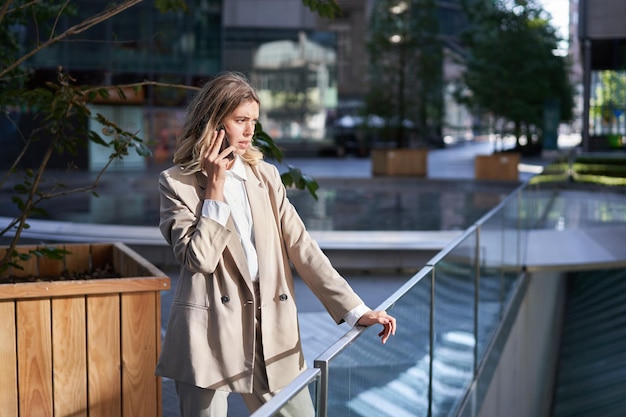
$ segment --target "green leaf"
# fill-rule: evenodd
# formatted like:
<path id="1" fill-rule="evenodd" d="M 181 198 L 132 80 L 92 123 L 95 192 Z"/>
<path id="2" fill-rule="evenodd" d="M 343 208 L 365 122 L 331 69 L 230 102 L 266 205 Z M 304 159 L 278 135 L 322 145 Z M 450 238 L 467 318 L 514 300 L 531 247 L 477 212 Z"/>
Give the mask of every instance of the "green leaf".
<path id="1" fill-rule="evenodd" d="M 19 194 L 28 194 L 30 193 L 30 189 L 26 186 L 25 185 L 20 183 L 21 184 L 16 184 L 14 187 L 14 191 Z"/>
<path id="2" fill-rule="evenodd" d="M 292 175 L 291 172 L 286 172 L 281 175 L 281 179 L 284 185 L 288 187 L 292 186 L 294 184 L 294 180 Z"/>
<path id="3" fill-rule="evenodd" d="M 104 99 L 108 99 L 110 96 L 109 90 L 106 88 L 101 88 L 97 90 L 97 92 L 100 96 L 100 97 Z"/>
<path id="4" fill-rule="evenodd" d="M 104 146 L 109 146 L 108 142 L 107 142 L 100 136 L 95 132 L 94 131 L 90 131 L 88 134 L 88 136 L 89 140 L 97 144 Z"/>
<path id="5" fill-rule="evenodd" d="M 62 248 L 56 247 L 47 246 L 39 248 L 29 251 L 37 257 L 41 257 L 49 259 L 58 260 L 63 260 L 66 255 L 71 254 L 71 252 L 66 250 Z"/>
<path id="6" fill-rule="evenodd" d="M 318 199 L 317 192 L 318 188 L 319 190 L 319 185 L 316 181 L 312 180 L 310 182 L 308 181 L 306 182 L 306 186 L 309 192 L 317 202 Z"/>
<path id="7" fill-rule="evenodd" d="M 43 217 L 49 217 L 49 213 L 45 209 L 38 207 L 33 207 L 31 210 L 31 215 L 33 215 Z"/>
<path id="8" fill-rule="evenodd" d="M 140 142 L 137 142 L 133 145 L 135 145 L 137 154 L 143 157 L 149 157 L 153 156 L 151 151 L 145 144 Z"/>

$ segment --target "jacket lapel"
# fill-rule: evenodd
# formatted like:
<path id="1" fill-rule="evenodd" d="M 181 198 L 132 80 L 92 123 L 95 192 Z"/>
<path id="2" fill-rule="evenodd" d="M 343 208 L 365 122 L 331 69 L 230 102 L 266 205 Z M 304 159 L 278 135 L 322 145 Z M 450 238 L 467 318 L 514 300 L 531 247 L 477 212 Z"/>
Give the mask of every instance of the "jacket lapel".
<path id="1" fill-rule="evenodd" d="M 256 251 L 259 264 L 259 276 L 268 276 L 263 270 L 263 266 L 268 264 L 262 260 L 267 260 L 270 255 L 268 252 L 268 242 L 271 236 L 270 224 L 273 222 L 273 215 L 271 210 L 268 206 L 269 202 L 267 196 L 267 188 L 260 178 L 257 171 L 249 165 L 245 163 L 247 180 L 245 183 L 252 217 Z"/>
<path id="2" fill-rule="evenodd" d="M 234 263 L 248 285 L 251 292 L 254 291 L 248 267 L 247 260 L 236 229 L 232 215 L 230 215 L 225 226 L 229 230 L 233 231 L 233 236 L 226 245 L 226 249 L 230 254 Z M 199 172 L 196 175 L 198 183 L 198 193 L 200 200 L 200 208 L 204 201 L 207 179 L 203 173 Z"/>

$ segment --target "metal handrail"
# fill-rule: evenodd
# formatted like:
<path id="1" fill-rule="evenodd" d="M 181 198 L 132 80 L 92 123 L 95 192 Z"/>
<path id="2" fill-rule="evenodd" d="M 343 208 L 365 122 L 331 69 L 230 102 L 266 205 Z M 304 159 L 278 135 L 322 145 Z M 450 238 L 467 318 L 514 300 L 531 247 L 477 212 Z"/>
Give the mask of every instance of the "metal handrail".
<path id="1" fill-rule="evenodd" d="M 415 275 L 383 302 L 377 309 L 387 309 L 394 305 L 404 294 L 408 292 L 424 279 L 429 278 L 434 279 L 435 267 L 465 241 L 475 234 L 476 240 L 476 256 L 478 264 L 483 257 L 480 251 L 481 231 L 486 224 L 501 214 L 510 204 L 517 204 L 517 207 L 522 207 L 522 202 L 525 192 L 533 192 L 535 186 L 526 182 L 503 199 L 499 204 L 484 215 L 455 239 L 448 244 L 438 253 Z M 360 327 L 354 327 L 347 332 L 314 360 L 314 367 L 320 370 L 320 388 L 318 392 L 318 417 L 326 417 L 328 412 L 329 391 L 329 371 L 330 363 L 363 335 L 366 328 Z M 548 204 L 540 206 L 541 212 L 535 207 L 525 207 L 533 212 L 529 218 L 539 222 L 545 220 L 546 212 L 552 210 L 555 194 L 549 196 Z M 481 354 L 482 358 L 478 358 L 477 349 L 474 349 L 474 380 L 481 371 L 485 365 L 485 357 L 492 351 L 494 344 L 499 342 L 492 340 L 486 345 L 486 354 Z M 525 290 L 525 280 L 516 284 L 512 298 L 514 302 L 506 307 L 502 317 L 509 316 L 510 311 L 515 309 Z M 522 224 L 518 217 L 517 225 L 513 228 L 517 231 L 518 251 L 522 250 L 521 233 L 538 226 L 541 224 Z M 505 324 L 501 322 L 495 330 L 495 334 L 499 340 L 506 336 Z M 519 268 L 518 272 L 524 272 L 526 259 L 518 254 L 515 261 L 518 265 L 515 269 Z M 430 312 L 431 328 L 432 330 L 433 309 L 431 304 Z M 480 280 L 480 270 L 477 265 L 476 280 Z M 429 392 L 429 405 L 432 401 L 432 393 Z M 431 334 L 430 347 L 432 353 L 433 342 Z M 432 375 L 428 386 L 432 385 Z M 475 379 L 471 384 L 475 389 Z M 461 403 L 466 403 L 467 397 Z M 429 415 L 433 411 L 429 410 Z M 475 304 L 479 301 L 475 300 Z"/>
<path id="2" fill-rule="evenodd" d="M 477 231 L 480 225 L 500 211 L 507 204 L 513 199 L 518 198 L 519 192 L 528 184 L 523 184 L 512 193 L 506 197 L 495 207 L 482 217 L 473 225 L 468 228 L 460 235 L 446 245 L 444 249 L 431 258 L 423 268 L 400 288 L 385 300 L 377 309 L 381 310 L 385 310 L 394 304 L 401 296 L 407 292 L 423 279 L 427 278 L 431 278 L 433 267 L 458 246 L 462 242 Z M 329 363 L 346 349 L 360 337 L 366 328 L 360 327 L 352 328 L 314 360 L 314 367 L 321 369 L 321 387 L 319 393 L 319 402 L 318 417 L 327 417 L 328 395 L 328 385 Z M 432 305 L 430 311 L 430 323 L 434 322 Z M 430 336 L 430 344 L 432 350 L 433 338 L 432 333 Z M 428 396 L 432 396 L 431 391 Z M 431 374 L 428 378 L 432 378 Z"/>
<path id="3" fill-rule="evenodd" d="M 253 413 L 250 417 L 270 417 L 281 411 L 284 405 L 287 403 L 303 390 L 308 388 L 308 387 L 312 382 L 316 382 L 316 392 L 319 392 L 320 386 L 320 382 L 321 370 L 316 368 L 307 369 L 303 372 L 284 388 L 275 396 Z M 319 409 L 319 404 L 317 404 L 316 409 Z M 319 394 L 315 397 L 319 398 Z"/>

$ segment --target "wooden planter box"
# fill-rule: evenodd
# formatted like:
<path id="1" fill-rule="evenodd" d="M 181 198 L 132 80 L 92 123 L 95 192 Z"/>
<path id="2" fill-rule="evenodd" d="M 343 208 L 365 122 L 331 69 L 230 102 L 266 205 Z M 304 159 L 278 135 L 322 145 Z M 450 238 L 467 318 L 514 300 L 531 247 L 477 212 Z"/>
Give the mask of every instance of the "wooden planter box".
<path id="1" fill-rule="evenodd" d="M 428 149 L 374 149 L 371 154 L 372 162 L 372 173 L 376 176 L 412 176 L 425 177 L 427 174 Z"/>
<path id="2" fill-rule="evenodd" d="M 28 282 L 0 285 L 0 409 L 3 417 L 34 416 L 126 416 L 161 416 L 161 380 L 153 374 L 161 344 L 160 291 L 170 289 L 170 280 L 166 275 L 123 244 L 64 245 L 71 254 L 63 261 L 33 258 L 20 270 L 9 271 L 9 275 L 57 275 L 63 270 L 84 271 L 111 263 L 122 278 L 81 280 Z"/>
<path id="3" fill-rule="evenodd" d="M 505 153 L 497 153 L 489 155 L 476 155 L 474 161 L 475 175 L 475 179 L 480 180 L 498 180 L 519 181 L 519 174 L 518 165 L 520 162 L 520 153 L 507 152 Z"/>

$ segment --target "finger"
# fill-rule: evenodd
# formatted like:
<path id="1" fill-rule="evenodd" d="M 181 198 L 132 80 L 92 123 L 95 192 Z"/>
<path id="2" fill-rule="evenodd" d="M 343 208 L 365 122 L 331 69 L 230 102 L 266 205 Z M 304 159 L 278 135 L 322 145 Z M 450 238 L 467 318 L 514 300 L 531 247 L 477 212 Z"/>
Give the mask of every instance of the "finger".
<path id="1" fill-rule="evenodd" d="M 379 337 L 381 337 L 381 341 L 384 345 L 387 341 L 390 335 L 390 326 L 386 325 L 385 325 L 383 329 L 384 330 L 379 333 Z"/>
<path id="2" fill-rule="evenodd" d="M 210 158 L 212 154 L 217 155 L 217 150 L 219 150 L 219 147 L 215 148 L 218 146 L 219 131 L 214 131 L 209 145 L 206 150 L 206 152 L 204 156 L 205 159 L 210 159 Z"/>
<path id="3" fill-rule="evenodd" d="M 215 131 L 213 139 L 211 148 L 218 154 L 221 148 L 225 135 L 225 129 L 221 128 Z"/>

